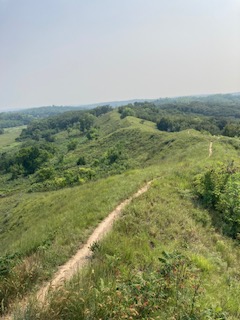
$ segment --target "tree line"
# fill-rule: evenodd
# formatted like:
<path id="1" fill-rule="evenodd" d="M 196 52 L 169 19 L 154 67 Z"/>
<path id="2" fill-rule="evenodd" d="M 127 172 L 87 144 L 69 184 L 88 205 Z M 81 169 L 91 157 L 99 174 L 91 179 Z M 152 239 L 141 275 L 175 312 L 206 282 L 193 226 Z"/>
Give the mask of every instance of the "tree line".
<path id="1" fill-rule="evenodd" d="M 195 98 L 197 97 L 191 97 L 171 99 L 162 99 L 155 102 L 138 102 L 117 108 L 122 118 L 129 116 L 134 116 L 142 119 L 151 121 L 156 123 L 158 129 L 162 131 L 172 132 L 176 132 L 188 129 L 194 129 L 200 131 L 207 131 L 214 135 L 223 135 L 231 137 L 240 136 L 240 96 L 224 95 L 214 95 L 214 96 Z"/>
<path id="2" fill-rule="evenodd" d="M 88 133 L 90 138 L 91 134 L 90 130 L 94 124 L 96 118 L 112 110 L 111 106 L 105 105 L 107 106 L 100 106 L 94 109 L 86 111 L 81 110 L 77 111 L 70 111 L 44 119 L 39 120 L 35 120 L 28 124 L 27 128 L 22 130 L 19 140 L 23 140 L 29 138 L 39 141 L 42 138 L 52 143 L 53 135 L 63 130 L 66 130 L 74 127 L 78 129 L 83 133 Z"/>

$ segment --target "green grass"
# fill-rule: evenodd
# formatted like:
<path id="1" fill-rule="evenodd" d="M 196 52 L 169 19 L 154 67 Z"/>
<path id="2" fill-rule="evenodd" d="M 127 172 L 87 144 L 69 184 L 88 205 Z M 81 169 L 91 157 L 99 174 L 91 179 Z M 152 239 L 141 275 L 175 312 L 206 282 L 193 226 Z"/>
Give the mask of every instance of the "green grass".
<path id="1" fill-rule="evenodd" d="M 15 317 L 18 319 L 27 319 L 27 315 L 32 319 L 153 319 L 239 319 L 240 315 L 239 299 L 240 295 L 239 273 L 240 251 L 238 246 L 235 242 L 224 237 L 215 231 L 207 211 L 197 206 L 187 197 L 183 197 L 184 189 L 179 188 L 184 182 L 183 178 L 175 168 L 170 172 L 163 167 L 161 177 L 155 181 L 148 192 L 132 202 L 124 212 L 121 219 L 114 226 L 113 230 L 95 250 L 91 265 L 62 289 L 53 294 L 49 298 L 49 305 L 44 309 L 38 308 L 36 304 L 31 305 L 24 316 Z"/>
<path id="2" fill-rule="evenodd" d="M 56 233 L 55 238 L 67 239 L 75 231 L 81 237 L 82 232 L 87 228 L 92 228 L 92 224 L 95 225 L 122 200 L 135 191 L 148 177 L 154 169 L 151 168 L 146 171 L 135 170 L 87 184 L 78 187 L 68 188 L 54 192 L 29 194 L 19 194 L 1 199 L 1 206 L 2 214 L 0 218 L 2 227 L 0 237 L 2 254 L 11 253 L 17 251 L 27 254 L 48 240 L 48 234 Z M 64 235 L 65 229 L 68 230 L 68 236 Z"/>
<path id="3" fill-rule="evenodd" d="M 20 134 L 22 130 L 23 129 L 27 127 L 25 126 L 18 126 L 20 127 L 16 127 L 4 129 L 4 134 L 2 135 L 0 135 L 0 152 L 3 152 L 9 149 L 11 149 L 19 145 L 19 142 L 16 142 L 15 140 Z"/>
<path id="4" fill-rule="evenodd" d="M 128 153 L 132 150 L 135 154 L 143 152 L 139 148 L 139 143 L 142 144 L 142 150 L 148 142 L 149 145 L 148 139 L 151 134 L 155 134 L 157 136 L 163 135 L 156 128 L 155 122 L 145 121 L 141 125 L 141 120 L 133 117 L 128 117 L 121 120 L 119 114 L 115 111 L 99 118 L 96 124 L 99 129 L 99 135 L 98 140 L 88 141 L 80 135 L 76 139 L 78 142 L 77 150 L 67 153 L 64 159 L 64 164 L 68 166 L 75 166 L 79 156 L 84 155 L 87 159 L 87 163 L 91 163 L 94 159 L 98 159 L 112 146 L 120 145 L 129 157 L 132 158 L 132 155 Z M 67 139 L 67 132 L 57 135 L 57 139 Z M 134 142 L 138 142 L 137 146 Z M 151 148 L 153 143 L 151 143 Z"/>
<path id="5" fill-rule="evenodd" d="M 41 282 L 50 276 L 57 266 L 65 262 L 79 247 L 87 238 L 97 224 L 105 217 L 124 199 L 134 192 L 146 181 L 156 175 L 156 168 L 152 167 L 145 171 L 135 170 L 87 184 L 79 187 L 69 188 L 54 192 L 31 194 L 20 194 L 0 199 L 1 203 L 0 229 L 1 254 L 5 259 L 13 256 L 15 258 L 4 264 L 4 260 L 0 261 L 6 270 L 5 278 L 0 278 L 0 291 L 1 299 L 4 299 L 2 305 L 6 308 L 12 299 L 25 293 L 29 290 L 37 283 Z M 28 278 L 30 272 L 32 279 L 26 282 L 24 279 Z M 10 290 L 9 281 L 12 285 Z"/>

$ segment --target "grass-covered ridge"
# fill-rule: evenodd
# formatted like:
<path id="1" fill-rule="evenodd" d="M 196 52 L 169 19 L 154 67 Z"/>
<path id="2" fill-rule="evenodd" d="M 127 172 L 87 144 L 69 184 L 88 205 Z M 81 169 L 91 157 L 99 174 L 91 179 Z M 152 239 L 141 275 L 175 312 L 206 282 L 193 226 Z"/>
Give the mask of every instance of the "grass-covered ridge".
<path id="1" fill-rule="evenodd" d="M 29 308 L 24 317 L 20 317 L 16 319 L 34 318 L 39 319 L 118 319 L 126 318 L 141 319 L 239 319 L 240 314 L 239 303 L 239 273 L 238 266 L 240 257 L 239 246 L 233 241 L 225 238 L 214 229 L 208 212 L 201 207 L 193 203 L 189 191 L 190 186 L 186 179 L 188 175 L 186 168 L 179 174 L 179 168 L 171 168 L 163 167 L 159 178 L 153 182 L 151 189 L 139 199 L 134 200 L 124 212 L 121 219 L 116 223 L 112 232 L 105 240 L 93 249 L 94 255 L 90 266 L 82 273 L 74 278 L 65 288 L 61 289 L 49 297 L 49 306 L 45 309 L 39 309 L 35 303 Z"/>
<path id="2" fill-rule="evenodd" d="M 0 236 L 2 257 L 0 263 L 0 290 L 1 298 L 7 306 L 8 300 L 15 296 L 23 294 L 33 287 L 37 282 L 41 282 L 49 277 L 57 266 L 61 264 L 67 260 L 87 238 L 97 224 L 119 203 L 133 193 L 150 177 L 155 175 L 156 169 L 151 168 L 146 172 L 134 171 L 124 174 L 111 177 L 74 188 L 61 190 L 56 192 L 47 193 L 27 194 L 19 196 L 13 196 L 1 199 L 1 234 Z M 11 281 L 13 286 L 9 287 Z M 25 280 L 29 277 L 29 281 Z"/>
<path id="3" fill-rule="evenodd" d="M 177 132 L 160 131 L 154 122 L 132 116 L 123 116 L 116 110 L 96 116 L 83 118 L 85 122 L 93 119 L 92 125 L 86 130 L 78 124 L 52 133 L 44 138 L 39 134 L 39 140 L 30 139 L 8 146 L 9 150 L 3 157 L 15 161 L 10 171 L 2 172 L 0 180 L 0 240 L 1 244 L 0 261 L 0 288 L 1 312 L 5 312 L 11 303 L 35 290 L 45 280 L 81 246 L 98 223 L 118 204 L 132 194 L 147 181 L 154 179 L 153 185 L 147 194 L 135 200 L 125 211 L 121 220 L 117 222 L 112 233 L 100 244 L 95 246 L 92 264 L 79 279 L 67 285 L 67 289 L 56 293 L 47 310 L 39 310 L 37 305 L 29 310 L 29 315 L 19 319 L 120 319 L 124 317 L 136 319 L 172 319 L 239 319 L 238 299 L 239 286 L 236 280 L 239 276 L 237 268 L 240 254 L 238 240 L 231 240 L 222 234 L 223 229 L 214 218 L 218 213 L 215 208 L 210 212 L 199 199 L 194 188 L 198 175 L 207 172 L 221 161 L 227 165 L 234 160 L 235 167 L 239 168 L 239 155 L 240 145 L 237 138 L 213 136 L 207 132 L 188 129 Z M 37 166 L 33 173 L 26 170 L 28 163 L 24 162 L 34 150 L 33 146 L 46 151 L 48 156 L 41 164 L 33 153 Z M 208 153 L 211 144 L 212 154 Z M 85 297 L 81 296 L 83 288 Z M 221 298 L 220 290 L 224 292 Z"/>

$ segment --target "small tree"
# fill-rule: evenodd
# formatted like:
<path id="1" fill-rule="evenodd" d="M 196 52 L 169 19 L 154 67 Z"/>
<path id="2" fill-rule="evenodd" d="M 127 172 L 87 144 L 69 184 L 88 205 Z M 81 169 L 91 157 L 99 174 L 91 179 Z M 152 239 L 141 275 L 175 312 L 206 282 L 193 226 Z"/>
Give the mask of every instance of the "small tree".
<path id="1" fill-rule="evenodd" d="M 173 131 L 172 128 L 173 130 L 173 125 L 171 120 L 167 118 L 163 117 L 164 118 L 161 118 L 159 122 L 157 124 L 157 128 L 162 131 Z"/>
<path id="2" fill-rule="evenodd" d="M 40 166 L 50 158 L 51 154 L 46 150 L 40 148 L 36 146 L 32 146 L 24 148 L 23 148 L 18 152 L 16 156 L 15 163 L 23 167 L 25 172 L 25 174 L 31 174 L 35 172 Z"/>
<path id="3" fill-rule="evenodd" d="M 121 119 L 122 119 L 128 116 L 135 116 L 135 114 L 134 110 L 129 107 L 125 107 L 121 113 Z"/>

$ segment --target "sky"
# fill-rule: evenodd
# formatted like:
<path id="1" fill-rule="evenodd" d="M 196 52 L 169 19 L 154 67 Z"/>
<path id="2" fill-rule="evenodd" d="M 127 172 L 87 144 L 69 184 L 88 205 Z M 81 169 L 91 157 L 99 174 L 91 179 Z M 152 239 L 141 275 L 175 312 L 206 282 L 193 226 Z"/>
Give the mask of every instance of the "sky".
<path id="1" fill-rule="evenodd" d="M 154 98 L 200 94 L 240 92 L 240 0 L 34 0 L 0 0 L 0 111 L 12 108 L 22 108 L 49 105 L 77 105 L 120 100 Z"/>

